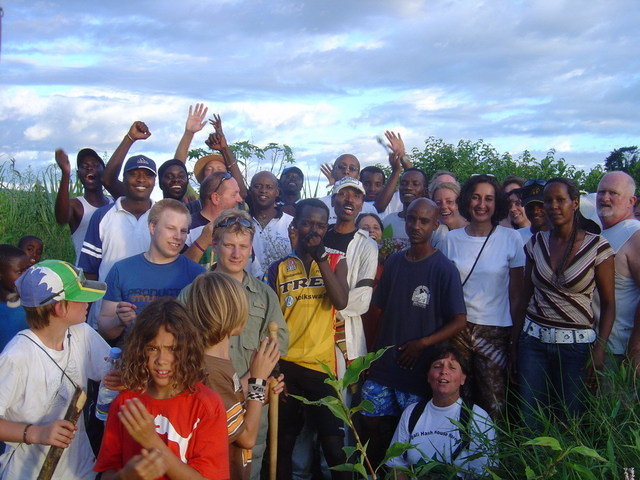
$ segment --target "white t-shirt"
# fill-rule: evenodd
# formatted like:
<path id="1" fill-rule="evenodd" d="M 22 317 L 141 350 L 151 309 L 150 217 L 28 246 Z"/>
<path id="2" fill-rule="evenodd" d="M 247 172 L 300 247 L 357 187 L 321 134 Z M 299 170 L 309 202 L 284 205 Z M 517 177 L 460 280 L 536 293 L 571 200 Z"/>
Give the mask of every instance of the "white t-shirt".
<path id="1" fill-rule="evenodd" d="M 99 382 L 104 372 L 105 358 L 109 353 L 109 346 L 96 331 L 85 323 L 69 327 L 70 336 L 64 343 L 64 349 L 60 351 L 47 348 L 30 329 L 19 332 L 30 338 L 17 335 L 12 339 L 0 356 L 0 419 L 25 424 L 44 425 L 64 418 L 75 388 L 67 378 L 42 349 L 46 351 L 74 382 L 86 390 L 88 377 Z M 8 442 L 4 454 L 0 458 L 0 479 L 18 479 L 37 478 L 50 446 Z M 95 479 L 93 468 L 95 458 L 86 433 L 82 414 L 77 422 L 78 430 L 69 447 L 64 450 L 52 479 Z"/>
<path id="2" fill-rule="evenodd" d="M 467 312 L 467 321 L 479 325 L 507 327 L 513 325 L 510 313 L 509 292 L 510 269 L 525 266 L 525 257 L 521 235 L 515 230 L 498 226 L 489 238 L 470 277 L 463 288 Z M 450 230 L 439 249 L 457 266 L 462 283 L 466 279 L 487 237 L 474 237 L 467 234 L 465 228 Z"/>
<path id="3" fill-rule="evenodd" d="M 460 421 L 462 399 L 447 407 L 436 407 L 430 400 L 421 415 L 418 419 L 412 432 L 408 431 L 411 413 L 417 404 L 412 404 L 404 410 L 391 442 L 410 443 L 416 447 L 405 452 L 402 456 L 396 457 L 388 461 L 387 465 L 409 467 L 428 462 L 432 459 L 442 463 L 451 464 L 451 455 L 460 442 L 460 430 L 451 420 Z M 468 447 L 459 454 L 453 463 L 461 469 L 479 474 L 484 473 L 483 466 L 489 465 L 489 454 L 495 438 L 495 432 L 493 423 L 487 413 L 480 406 L 474 405 L 469 423 L 471 441 Z M 468 458 L 477 454 L 478 458 Z M 464 475 L 459 473 L 460 478 Z"/>
<path id="4" fill-rule="evenodd" d="M 251 266 L 251 273 L 260 278 L 272 263 L 288 255 L 291 251 L 291 245 L 288 233 L 288 228 L 294 217 L 281 211 L 281 215 L 270 220 L 267 225 L 263 228 L 255 218 L 252 219 L 255 229 L 255 233 L 252 246 L 256 258 Z"/>
<path id="5" fill-rule="evenodd" d="M 397 190 L 393 195 L 389 203 L 384 212 L 378 214 L 383 221 L 385 217 L 393 213 L 399 212 L 403 210 L 403 206 L 399 196 L 399 192 Z M 374 201 L 364 202 L 373 206 L 374 206 Z"/>

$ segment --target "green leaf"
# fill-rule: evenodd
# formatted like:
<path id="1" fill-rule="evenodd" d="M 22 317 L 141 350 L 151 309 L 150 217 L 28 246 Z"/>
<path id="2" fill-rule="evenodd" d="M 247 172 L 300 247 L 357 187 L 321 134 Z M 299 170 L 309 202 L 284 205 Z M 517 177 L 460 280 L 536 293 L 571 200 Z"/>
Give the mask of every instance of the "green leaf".
<path id="1" fill-rule="evenodd" d="M 549 447 L 553 450 L 557 451 L 561 451 L 562 449 L 560 445 L 559 441 L 552 437 L 538 437 L 524 443 L 524 445 L 529 445 Z"/>
<path id="2" fill-rule="evenodd" d="M 385 453 L 384 459 L 382 460 L 381 465 L 385 465 L 388 460 L 403 455 L 407 451 L 416 448 L 415 446 L 410 443 L 395 442 L 390 446 L 388 447 Z"/>
<path id="3" fill-rule="evenodd" d="M 352 415 L 360 411 L 365 411 L 371 413 L 373 412 L 373 408 L 374 408 L 373 404 L 369 401 L 367 400 L 363 400 L 360 404 L 351 408 L 350 413 Z"/>
<path id="4" fill-rule="evenodd" d="M 356 465 L 359 465 L 357 464 L 352 464 L 346 463 L 344 464 L 336 465 L 328 468 L 332 469 L 330 470 L 341 471 L 345 471 L 352 472 L 356 471 Z"/>
<path id="5" fill-rule="evenodd" d="M 342 448 L 345 453 L 346 458 L 349 460 L 353 454 L 357 451 L 358 451 L 357 447 L 348 445 L 346 445 L 342 447 Z"/>
<path id="6" fill-rule="evenodd" d="M 352 384 L 357 383 L 362 372 L 368 369 L 372 363 L 381 357 L 387 349 L 392 348 L 392 345 L 374 352 L 371 352 L 363 356 L 357 358 L 350 363 L 346 370 L 342 380 L 345 387 Z"/>
<path id="7" fill-rule="evenodd" d="M 526 477 L 528 480 L 532 480 L 536 478 L 537 476 L 533 470 L 527 465 L 525 467 L 525 473 Z"/>
<path id="8" fill-rule="evenodd" d="M 581 480 L 598 480 L 598 478 L 593 474 L 589 468 L 582 465 L 572 463 L 567 461 L 568 466 L 580 474 Z"/>
<path id="9" fill-rule="evenodd" d="M 597 460 L 602 462 L 606 462 L 606 459 L 601 456 L 597 451 L 591 448 L 584 446 L 574 446 L 570 451 L 570 453 L 576 453 L 588 457 L 593 458 Z"/>
<path id="10" fill-rule="evenodd" d="M 362 478 L 367 478 L 367 473 L 365 467 L 360 463 L 358 463 L 354 465 L 356 471 L 362 475 L 364 477 Z"/>
<path id="11" fill-rule="evenodd" d="M 333 370 L 327 365 L 321 361 L 317 360 L 317 362 L 329 377 L 329 379 L 334 380 L 338 379 L 337 378 Z"/>

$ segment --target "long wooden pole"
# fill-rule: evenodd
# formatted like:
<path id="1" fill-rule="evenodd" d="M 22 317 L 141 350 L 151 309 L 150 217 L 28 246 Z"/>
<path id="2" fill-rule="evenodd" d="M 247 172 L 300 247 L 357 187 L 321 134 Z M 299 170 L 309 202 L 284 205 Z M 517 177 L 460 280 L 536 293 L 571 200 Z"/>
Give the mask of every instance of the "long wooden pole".
<path id="1" fill-rule="evenodd" d="M 269 467 L 269 480 L 276 480 L 277 470 L 278 435 L 278 418 L 279 394 L 274 393 L 272 387 L 277 384 L 277 380 L 275 378 L 269 386 Z M 270 340 L 277 339 L 278 324 L 275 322 L 269 322 L 268 327 Z"/>
<path id="2" fill-rule="evenodd" d="M 48 452 L 39 474 L 36 480 L 51 480 L 64 449 L 60 447 L 51 446 Z M 77 386 L 66 413 L 64 419 L 69 421 L 75 425 L 76 424 L 88 397 L 87 396 L 81 387 Z"/>

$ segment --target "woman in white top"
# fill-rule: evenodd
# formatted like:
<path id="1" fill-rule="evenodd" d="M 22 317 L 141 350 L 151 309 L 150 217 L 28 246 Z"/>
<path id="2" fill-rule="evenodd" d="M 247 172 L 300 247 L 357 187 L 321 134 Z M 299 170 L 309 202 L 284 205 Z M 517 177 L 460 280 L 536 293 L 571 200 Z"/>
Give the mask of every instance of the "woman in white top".
<path id="1" fill-rule="evenodd" d="M 450 478 L 453 470 L 459 478 L 475 478 L 487 476 L 484 466 L 490 465 L 491 451 L 495 436 L 494 425 L 486 412 L 481 408 L 468 402 L 461 391 L 468 378 L 468 366 L 460 352 L 451 347 L 439 347 L 432 355 L 427 377 L 432 396 L 428 402 L 418 402 L 407 407 L 402 415 L 391 442 L 411 443 L 415 448 L 408 450 L 402 455 L 387 461 L 389 467 L 403 467 L 411 470 L 418 478 L 422 478 L 421 466 L 437 462 L 444 465 L 436 467 L 429 465 L 429 478 L 440 478 L 433 475 L 438 471 L 445 470 L 443 478 Z M 402 480 L 409 478 L 402 470 L 395 468 L 396 478 Z"/>
<path id="2" fill-rule="evenodd" d="M 470 362 L 473 380 L 473 399 L 495 418 L 499 416 L 503 408 L 506 394 L 506 372 L 508 348 L 512 318 L 517 307 L 517 299 L 522 287 L 525 258 L 520 235 L 514 230 L 497 225 L 506 216 L 508 206 L 500 185 L 492 175 L 473 175 L 463 186 L 458 201 L 460 213 L 470 222 L 466 227 L 450 231 L 441 249 L 456 266 L 460 273 L 467 310 L 467 327 L 451 341 Z"/>

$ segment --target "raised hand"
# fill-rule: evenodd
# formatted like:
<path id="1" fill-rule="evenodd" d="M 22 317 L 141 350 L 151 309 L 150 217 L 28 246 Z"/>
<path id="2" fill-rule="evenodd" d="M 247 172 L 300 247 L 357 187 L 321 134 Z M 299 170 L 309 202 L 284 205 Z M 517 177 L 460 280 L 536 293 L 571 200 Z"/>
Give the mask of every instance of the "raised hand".
<path id="1" fill-rule="evenodd" d="M 214 114 L 212 119 L 209 120 L 209 122 L 214 128 L 214 132 L 210 135 L 205 143 L 212 149 L 220 151 L 221 150 L 228 147 L 227 141 L 223 131 L 221 119 L 220 115 Z"/>
<path id="2" fill-rule="evenodd" d="M 195 108 L 192 106 L 189 107 L 189 111 L 185 127 L 185 131 L 190 132 L 194 134 L 198 132 L 203 129 L 207 122 L 206 119 L 206 115 L 209 109 L 201 103 L 196 103 Z"/>
<path id="3" fill-rule="evenodd" d="M 144 140 L 150 137 L 151 133 L 145 123 L 141 121 L 135 121 L 130 128 L 127 134 L 132 141 L 139 140 Z"/>
<path id="4" fill-rule="evenodd" d="M 405 156 L 405 146 L 400 134 L 395 133 L 390 131 L 385 131 L 385 136 L 389 142 L 388 146 L 392 151 L 395 157 L 402 158 Z"/>
<path id="5" fill-rule="evenodd" d="M 331 165 L 331 164 L 326 163 L 321 165 L 321 171 L 327 178 L 330 186 L 335 184 L 335 179 L 333 176 L 333 169 Z"/>
<path id="6" fill-rule="evenodd" d="M 63 149 L 57 149 L 55 152 L 55 159 L 63 174 L 70 175 L 71 169 L 70 162 L 68 156 Z"/>

